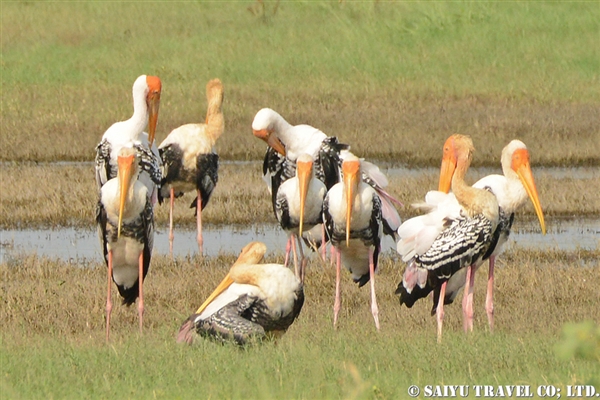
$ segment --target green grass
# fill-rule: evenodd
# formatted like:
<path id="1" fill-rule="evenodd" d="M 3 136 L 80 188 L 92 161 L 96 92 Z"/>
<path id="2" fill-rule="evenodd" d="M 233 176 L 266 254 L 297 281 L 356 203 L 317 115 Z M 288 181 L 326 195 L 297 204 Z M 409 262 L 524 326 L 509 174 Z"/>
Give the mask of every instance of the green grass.
<path id="1" fill-rule="evenodd" d="M 283 2 L 273 16 L 273 2 L 267 2 L 266 12 L 258 17 L 248 10 L 248 2 L 155 3 L 151 5 L 131 3 L 9 3 L 3 6 L 3 44 L 6 69 L 4 79 L 11 83 L 59 86 L 69 83 L 84 84 L 91 78 L 95 83 L 112 82 L 117 78 L 129 84 L 131 71 L 144 68 L 160 71 L 163 76 L 184 83 L 195 82 L 199 74 L 217 75 L 233 85 L 254 86 L 259 83 L 285 90 L 295 88 L 300 84 L 325 84 L 330 89 L 342 84 L 353 91 L 372 85 L 384 86 L 390 83 L 407 83 L 421 93 L 478 94 L 493 93 L 532 97 L 546 100 L 563 99 L 581 101 L 598 100 L 598 91 L 586 86 L 598 78 L 600 67 L 597 44 L 599 10 L 591 3 L 435 3 L 359 2 L 342 4 L 323 2 Z M 579 91 L 587 97 L 573 97 Z"/>
<path id="2" fill-rule="evenodd" d="M 275 1 L 268 1 L 263 12 L 258 2 L 241 2 L 125 3 L 115 2 L 4 2 L 2 9 L 2 160 L 91 160 L 94 146 L 111 123 L 131 116 L 130 90 L 133 80 L 142 73 L 156 74 L 164 81 L 157 140 L 181 124 L 203 120 L 205 111 L 204 87 L 209 78 L 218 77 L 224 82 L 226 131 L 217 146 L 226 159 L 259 159 L 265 147 L 250 135 L 250 124 L 257 110 L 268 105 L 280 112 L 293 123 L 309 123 L 351 144 L 358 155 L 412 165 L 432 165 L 438 162 L 440 143 L 454 131 L 472 135 L 481 157 L 474 162 L 495 166 L 500 149 L 515 136 L 525 141 L 543 165 L 600 165 L 594 146 L 600 139 L 598 124 L 600 54 L 596 43 L 600 32 L 600 12 L 594 3 L 506 2 L 426 2 L 281 2 L 274 14 Z"/>
<path id="3" fill-rule="evenodd" d="M 145 398 L 254 398 L 266 399 L 285 398 L 384 398 L 407 398 L 406 392 L 409 385 L 474 384 L 505 385 L 528 384 L 535 388 L 543 383 L 563 387 L 600 372 L 593 362 L 559 362 L 552 349 L 557 338 L 477 333 L 466 339 L 461 334 L 453 333 L 447 335 L 442 345 L 435 345 L 433 337 L 405 337 L 390 335 L 338 332 L 307 335 L 299 340 L 287 338 L 276 344 L 271 343 L 246 349 L 240 349 L 205 341 L 192 348 L 175 345 L 168 332 L 156 333 L 140 339 L 137 334 L 109 346 L 91 342 L 75 343 L 61 339 L 32 338 L 35 344 L 4 348 L 3 392 L 11 398 L 103 398 L 112 397 Z"/>
<path id="4" fill-rule="evenodd" d="M 435 318 L 429 315 L 430 299 L 422 300 L 411 309 L 400 306 L 393 292 L 400 278 L 402 263 L 384 256 L 376 283 L 382 332 L 376 332 L 370 312 L 368 287 L 358 289 L 345 273 L 342 280 L 342 308 L 337 331 L 332 328 L 334 268 L 322 268 L 313 255 L 305 286 L 306 302 L 298 320 L 280 340 L 244 347 L 199 339 L 191 346 L 175 344 L 175 336 L 181 324 L 221 280 L 235 256 L 228 255 L 212 258 L 178 258 L 175 264 L 162 255 L 154 259 L 145 285 L 146 310 L 143 336 L 137 331 L 137 309 L 114 304 L 110 345 L 104 343 L 105 265 L 93 261 L 86 269 L 57 260 L 23 257 L 0 265 L 3 307 L 0 311 L 0 390 L 10 398 L 282 398 L 404 398 L 408 385 L 467 384 L 501 385 L 505 384 L 552 385 L 559 387 L 586 382 L 600 373 L 600 366 L 596 360 L 563 360 L 554 353 L 565 321 L 600 320 L 598 290 L 600 278 L 594 265 L 600 258 L 598 251 L 562 252 L 537 252 L 515 249 L 499 259 L 496 274 L 496 331 L 490 335 L 483 309 L 486 270 L 479 271 L 475 291 L 475 332 L 463 335 L 460 300 L 447 307 L 442 345 L 435 342 Z M 281 252 L 270 253 L 267 261 L 281 262 Z"/>

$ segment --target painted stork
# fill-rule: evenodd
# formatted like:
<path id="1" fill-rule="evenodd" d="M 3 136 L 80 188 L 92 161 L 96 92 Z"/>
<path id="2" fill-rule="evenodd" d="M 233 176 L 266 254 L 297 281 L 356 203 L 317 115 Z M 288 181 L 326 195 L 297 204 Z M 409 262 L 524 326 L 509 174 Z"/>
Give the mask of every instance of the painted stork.
<path id="1" fill-rule="evenodd" d="M 193 331 L 205 336 L 214 337 L 222 341 L 232 340 L 242 345 L 253 339 L 258 339 L 268 336 L 277 337 L 285 332 L 299 315 L 304 302 L 303 285 L 291 270 L 280 264 L 260 264 L 266 251 L 264 243 L 252 242 L 245 246 L 240 255 L 224 279 L 198 310 L 182 324 L 176 341 L 192 344 L 194 338 Z"/>
<path id="2" fill-rule="evenodd" d="M 173 214 L 174 198 L 182 196 L 185 192 L 196 191 L 197 196 L 190 207 L 196 209 L 197 227 L 197 239 L 200 255 L 203 251 L 202 222 L 201 213 L 207 204 L 218 181 L 218 162 L 219 158 L 214 147 L 217 140 L 222 134 L 224 130 L 224 120 L 222 110 L 222 104 L 224 95 L 223 86 L 219 79 L 213 79 L 206 84 L 206 93 L 208 104 L 205 123 L 187 124 L 174 129 L 158 147 L 163 164 L 163 176 L 159 198 L 159 203 L 164 198 L 170 198 L 169 238 L 171 256 L 173 252 Z"/>
<path id="3" fill-rule="evenodd" d="M 263 108 L 256 114 L 252 124 L 253 134 L 266 142 L 271 147 L 267 149 L 263 165 L 263 177 L 267 182 L 273 197 L 278 186 L 287 179 L 294 176 L 295 163 L 299 155 L 305 153 L 311 155 L 315 161 L 315 175 L 329 189 L 340 181 L 340 166 L 344 158 L 348 155 L 355 156 L 349 151 L 350 145 L 341 144 L 336 137 L 329 137 L 321 131 L 309 125 L 290 125 L 280 114 L 269 108 Z M 376 190 L 381 200 L 384 225 L 384 233 L 388 234 L 397 240 L 396 231 L 400 225 L 400 217 L 393 204 L 401 204 L 384 190 L 388 183 L 387 179 L 377 166 L 369 162 L 362 160 L 362 178 Z M 321 241 L 325 240 L 323 231 Z"/>
<path id="4" fill-rule="evenodd" d="M 375 272 L 377 268 L 381 237 L 383 232 L 381 209 L 381 201 L 375 190 L 361 179 L 361 160 L 353 155 L 348 155 L 342 164 L 343 180 L 331 188 L 326 195 L 323 207 L 324 220 L 328 234 L 336 255 L 336 289 L 334 307 L 334 327 L 336 326 L 341 303 L 340 283 L 342 263 L 352 274 L 353 280 L 361 287 L 370 281 L 371 285 L 371 309 L 376 327 L 380 329 L 375 289 Z"/>
<path id="5" fill-rule="evenodd" d="M 503 250 L 504 245 L 508 240 L 516 211 L 526 204 L 528 196 L 530 198 L 540 223 L 542 234 L 546 233 L 544 217 L 529 161 L 529 153 L 524 143 L 518 140 L 513 140 L 502 150 L 501 163 L 504 175 L 489 175 L 476 182 L 473 187 L 489 190 L 495 195 L 499 205 L 499 222 L 493 235 L 491 244 L 483 258 L 475 267 L 478 268 L 485 260 L 489 260 L 489 270 L 485 308 L 487 313 L 490 330 L 493 331 L 493 292 L 495 259 Z M 460 210 L 460 206 L 452 194 L 446 195 L 439 192 L 431 192 L 427 194 L 430 199 L 426 207 L 434 208 L 439 222 L 448 216 L 446 212 L 437 209 L 438 204 L 445 204 L 446 210 Z M 451 277 L 448 283 L 444 304 L 451 304 L 459 291 L 465 284 L 465 269 L 459 271 Z M 465 322 L 465 330 L 473 330 L 472 314 Z M 415 234 L 408 231 L 404 236 L 415 237 Z M 449 190 L 448 184 L 440 190 Z M 412 227 L 413 233 L 419 230 Z"/>
<path id="6" fill-rule="evenodd" d="M 161 80 L 155 76 L 142 75 L 135 80 L 132 88 L 134 112 L 130 119 L 115 123 L 107 129 L 96 149 L 96 179 L 99 189 L 108 181 L 117 176 L 117 158 L 120 151 L 124 146 L 136 148 L 140 171 L 139 178 L 146 186 L 154 204 L 158 193 L 158 186 L 161 180 L 161 161 L 154 140 L 158 117 L 161 89 Z M 143 132 L 147 125 L 148 133 Z"/>
<path id="7" fill-rule="evenodd" d="M 441 341 L 444 312 L 443 308 L 446 297 L 447 285 L 461 285 L 458 281 L 449 281 L 452 276 L 465 268 L 463 280 L 466 284 L 463 311 L 466 321 L 472 313 L 472 286 L 476 266 L 481 263 L 492 243 L 493 235 L 499 222 L 499 207 L 495 196 L 488 190 L 468 186 L 463 179 L 471 161 L 474 149 L 470 137 L 461 135 L 453 135 L 445 142 L 440 181 L 440 189 L 446 192 L 451 184 L 456 203 L 441 201 L 434 213 L 411 219 L 399 228 L 400 240 L 398 250 L 408 262 L 402 281 L 398 286 L 396 293 L 400 295 L 400 303 L 412 307 L 415 301 L 434 291 L 434 304 L 432 312 L 437 312 L 438 341 Z M 422 222 L 427 226 L 424 230 L 417 229 L 413 236 L 405 234 Z M 417 243 L 411 252 L 407 250 L 407 242 Z M 446 214 L 446 218 L 439 218 L 439 214 Z M 451 286 L 449 293 L 458 289 Z"/>
<path id="8" fill-rule="evenodd" d="M 322 224 L 323 200 L 326 193 L 326 188 L 324 183 L 314 177 L 313 158 L 307 154 L 301 154 L 297 160 L 296 176 L 283 182 L 278 189 L 275 201 L 275 213 L 282 228 L 288 233 L 294 255 L 294 263 L 296 276 L 303 282 L 306 262 L 302 248 L 301 238 L 304 231 Z M 298 264 L 298 259 L 295 245 L 297 239 L 300 256 L 300 268 Z"/>
<path id="9" fill-rule="evenodd" d="M 111 280 L 114 281 L 123 300 L 123 304 L 132 305 L 139 296 L 138 308 L 140 332 L 142 331 L 144 310 L 143 281 L 149 269 L 154 236 L 153 207 L 150 199 L 147 194 L 147 187 L 136 179 L 139 172 L 139 166 L 136 152 L 134 148 L 125 146 L 119 152 L 117 177 L 110 180 L 101 188 L 100 199 L 97 206 L 96 217 L 99 238 L 108 270 L 108 281 L 106 311 L 106 338 L 108 342 L 110 330 L 110 318 L 112 309 L 111 290 Z"/>

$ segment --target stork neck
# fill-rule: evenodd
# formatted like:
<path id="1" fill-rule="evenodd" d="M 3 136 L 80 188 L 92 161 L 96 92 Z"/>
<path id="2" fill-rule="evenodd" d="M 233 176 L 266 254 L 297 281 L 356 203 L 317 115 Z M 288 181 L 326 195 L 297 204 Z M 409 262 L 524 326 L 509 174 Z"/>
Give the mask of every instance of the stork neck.
<path id="1" fill-rule="evenodd" d="M 149 117 L 148 107 L 146 101 L 145 95 L 142 93 L 141 95 L 134 93 L 133 100 L 134 113 L 131 118 L 127 121 L 131 126 L 131 130 L 128 131 L 132 133 L 131 140 L 139 140 L 139 136 L 147 126 Z"/>
<path id="2" fill-rule="evenodd" d="M 230 276 L 234 282 L 241 284 L 247 284 L 251 285 L 258 286 L 258 278 L 254 264 L 239 264 L 233 266 L 230 271 Z"/>
<path id="3" fill-rule="evenodd" d="M 211 139 L 213 145 L 219 137 L 220 137 L 224 130 L 224 120 L 221 107 L 222 103 L 222 99 L 219 95 L 209 100 L 208 104 L 206 120 L 207 128 L 207 133 Z"/>
<path id="4" fill-rule="evenodd" d="M 290 124 L 282 117 L 278 114 L 275 114 L 273 120 L 273 129 L 277 136 L 282 141 L 284 145 L 288 146 L 293 143 L 295 138 L 293 134 L 293 126 Z"/>

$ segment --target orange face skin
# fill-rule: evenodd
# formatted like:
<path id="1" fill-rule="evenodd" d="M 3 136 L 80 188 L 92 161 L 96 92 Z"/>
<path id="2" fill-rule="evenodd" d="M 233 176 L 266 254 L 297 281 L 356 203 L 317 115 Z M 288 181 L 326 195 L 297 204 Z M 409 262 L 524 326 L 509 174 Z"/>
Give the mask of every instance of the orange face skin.
<path id="1" fill-rule="evenodd" d="M 286 151 L 284 146 L 279 139 L 273 132 L 266 129 L 260 130 L 253 130 L 253 135 L 258 138 L 266 142 L 266 143 L 280 154 L 284 156 L 286 155 Z"/>
<path id="2" fill-rule="evenodd" d="M 443 153 L 438 190 L 445 193 L 449 193 L 451 187 L 451 183 L 453 175 L 457 165 L 457 155 L 456 150 L 454 144 L 455 139 L 455 135 L 451 135 L 447 140 L 444 145 L 443 149 Z"/>
<path id="3" fill-rule="evenodd" d="M 543 234 L 546 234 L 546 229 L 543 212 L 542 210 L 530 165 L 529 158 L 529 153 L 527 149 L 517 149 L 512 156 L 511 169 L 517 174 L 529 196 L 534 206 L 534 208 L 540 222 L 541 229 Z"/>

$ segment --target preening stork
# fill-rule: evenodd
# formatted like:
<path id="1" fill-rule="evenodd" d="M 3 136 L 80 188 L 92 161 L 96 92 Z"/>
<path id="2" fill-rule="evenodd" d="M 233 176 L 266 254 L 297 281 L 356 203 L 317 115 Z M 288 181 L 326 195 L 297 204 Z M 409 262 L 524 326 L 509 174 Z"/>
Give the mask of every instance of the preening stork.
<path id="1" fill-rule="evenodd" d="M 295 271 L 297 277 L 304 283 L 304 274 L 307 261 L 304 257 L 301 240 L 303 232 L 316 226 L 322 224 L 323 202 L 326 192 L 325 184 L 314 177 L 313 158 L 307 154 L 302 154 L 297 158 L 296 176 L 283 182 L 278 188 L 275 201 L 275 212 L 280 225 L 288 234 L 293 252 Z M 296 240 L 300 257 L 300 267 L 298 263 L 296 248 Z M 288 254 L 286 254 L 286 264 Z"/>
<path id="2" fill-rule="evenodd" d="M 482 262 L 483 258 L 492 244 L 493 235 L 499 222 L 499 207 L 495 196 L 487 190 L 468 186 L 463 179 L 471 162 L 474 148 L 469 136 L 453 135 L 445 142 L 440 180 L 440 191 L 448 192 L 450 184 L 457 203 L 437 200 L 439 204 L 433 213 L 406 221 L 399 229 L 400 241 L 397 249 L 407 263 L 402 282 L 398 286 L 396 293 L 400 295 L 400 303 L 412 307 L 415 301 L 434 291 L 434 305 L 432 311 L 437 313 L 437 328 L 438 341 L 441 341 L 447 285 L 452 284 L 459 285 L 458 281 L 449 281 L 451 277 L 464 268 L 467 272 L 463 276 L 466 283 L 463 311 L 466 321 L 472 314 L 472 284 L 474 280 L 475 266 Z M 445 214 L 445 218 L 439 218 L 439 214 Z M 458 290 L 452 287 L 449 291 Z"/>
<path id="3" fill-rule="evenodd" d="M 253 121 L 252 128 L 255 136 L 265 141 L 271 147 L 267 149 L 263 165 L 263 176 L 269 187 L 274 198 L 276 190 L 281 183 L 294 176 L 295 163 L 299 155 L 305 153 L 311 155 L 315 162 L 315 176 L 324 183 L 327 189 L 340 182 L 340 167 L 343 160 L 347 155 L 352 155 L 349 145 L 339 143 L 337 137 L 329 137 L 321 131 L 309 125 L 291 125 L 279 114 L 270 108 L 263 108 L 256 115 Z M 384 233 L 391 235 L 397 241 L 396 231 L 401 221 L 398 213 L 393 204 L 401 204 L 384 190 L 388 184 L 387 179 L 377 166 L 362 159 L 362 179 L 374 188 L 380 197 L 382 204 L 382 212 L 384 223 Z"/>
<path id="4" fill-rule="evenodd" d="M 476 270 L 485 260 L 489 260 L 489 272 L 485 307 L 491 332 L 493 328 L 493 300 L 494 266 L 496 256 L 500 254 L 509 237 L 515 214 L 530 198 L 540 223 L 542 234 L 546 233 L 544 217 L 529 161 L 529 153 L 524 143 L 518 140 L 513 140 L 502 150 L 501 163 L 504 175 L 489 175 L 476 182 L 473 187 L 489 190 L 495 195 L 499 205 L 499 222 L 493 234 L 491 244 L 481 261 L 474 266 Z M 443 219 L 449 217 L 453 213 L 460 212 L 460 206 L 452 194 L 445 195 L 439 192 L 430 192 L 425 207 L 430 210 L 430 214 L 417 218 L 437 219 L 438 226 L 442 224 Z M 462 269 L 452 276 L 448 282 L 444 304 L 451 304 L 459 291 L 466 284 L 465 277 L 466 270 Z M 408 228 L 401 234 L 405 237 L 417 237 L 414 233 L 426 227 L 414 226 L 412 234 Z M 472 315 L 465 322 L 465 330 L 473 330 Z M 411 246 L 410 241 L 403 239 L 403 245 L 407 248 Z M 445 187 L 439 188 L 444 191 L 449 190 L 447 182 Z M 443 210 L 454 210 L 449 213 Z"/>
<path id="5" fill-rule="evenodd" d="M 253 339 L 260 339 L 268 335 L 276 337 L 283 334 L 291 325 L 298 316 L 304 303 L 303 285 L 291 270 L 280 264 L 260 264 L 266 251 L 264 243 L 252 242 L 245 246 L 240 255 L 224 279 L 198 310 L 182 324 L 176 341 L 192 344 L 195 331 L 201 335 L 216 338 L 223 341 L 232 340 L 242 345 Z"/>
<path id="6" fill-rule="evenodd" d="M 219 79 L 213 79 L 206 84 L 206 93 L 208 104 L 205 123 L 187 124 L 174 129 L 158 147 L 163 164 L 163 176 L 159 198 L 159 203 L 164 198 L 170 198 L 169 238 L 170 244 L 170 253 L 173 254 L 173 214 L 174 198 L 182 196 L 185 192 L 196 191 L 197 196 L 190 207 L 196 209 L 197 227 L 197 239 L 200 255 L 203 251 L 202 222 L 201 213 L 207 204 L 218 181 L 218 162 L 219 158 L 214 147 L 217 140 L 222 134 L 224 130 L 224 120 L 222 110 L 222 104 L 224 95 L 223 86 Z"/>
<path id="7" fill-rule="evenodd" d="M 137 158 L 140 165 L 139 179 L 147 187 L 154 204 L 158 193 L 158 186 L 161 180 L 161 166 L 160 157 L 154 141 L 158 117 L 161 89 L 161 80 L 155 76 L 140 75 L 135 81 L 132 88 L 134 112 L 130 119 L 115 123 L 108 128 L 97 147 L 96 162 L 96 179 L 99 189 L 108 181 L 117 176 L 117 158 L 120 151 L 124 146 L 133 147 L 137 152 Z M 148 133 L 143 132 L 147 125 Z"/>
<path id="8" fill-rule="evenodd" d="M 100 199 L 97 205 L 96 216 L 99 237 L 104 256 L 108 269 L 108 281 L 106 311 L 106 338 L 108 342 L 110 330 L 110 318 L 112 309 L 111 290 L 111 280 L 114 281 L 123 299 L 123 304 L 132 305 L 139 296 L 138 308 L 140 332 L 142 331 L 144 310 L 143 281 L 149 269 L 153 244 L 154 231 L 153 222 L 153 207 L 150 199 L 147 194 L 147 188 L 137 178 L 139 171 L 139 166 L 135 149 L 131 147 L 123 147 L 118 154 L 118 168 L 117 177 L 110 180 L 101 188 Z"/>
<path id="9" fill-rule="evenodd" d="M 380 329 L 375 289 L 375 272 L 377 268 L 381 237 L 383 232 L 381 209 L 381 201 L 375 190 L 361 179 L 361 160 L 353 155 L 348 155 L 342 164 L 343 180 L 331 188 L 326 195 L 323 207 L 325 225 L 336 255 L 336 287 L 334 307 L 334 327 L 336 326 L 341 303 L 340 283 L 342 263 L 352 274 L 353 279 L 360 287 L 371 281 L 371 309 L 377 330 Z"/>

